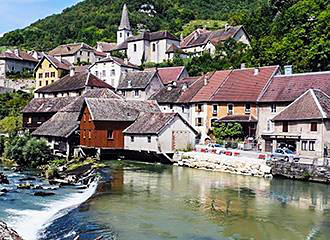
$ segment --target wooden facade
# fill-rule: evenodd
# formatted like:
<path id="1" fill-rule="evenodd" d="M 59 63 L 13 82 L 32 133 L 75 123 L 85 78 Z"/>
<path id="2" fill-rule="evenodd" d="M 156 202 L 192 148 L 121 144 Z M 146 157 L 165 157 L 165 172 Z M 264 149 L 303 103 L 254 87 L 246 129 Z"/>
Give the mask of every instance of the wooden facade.
<path id="1" fill-rule="evenodd" d="M 103 148 L 118 149 L 124 149 L 124 137 L 123 132 L 126 128 L 132 124 L 132 122 L 122 121 L 108 121 L 104 122 L 98 121 L 92 121 L 89 111 L 86 105 L 85 105 L 80 121 L 80 145 L 87 147 Z"/>
<path id="2" fill-rule="evenodd" d="M 29 130 L 29 132 L 33 132 L 35 130 L 45 122 L 49 120 L 55 113 L 56 112 L 48 112 L 46 113 L 23 113 L 23 128 Z"/>

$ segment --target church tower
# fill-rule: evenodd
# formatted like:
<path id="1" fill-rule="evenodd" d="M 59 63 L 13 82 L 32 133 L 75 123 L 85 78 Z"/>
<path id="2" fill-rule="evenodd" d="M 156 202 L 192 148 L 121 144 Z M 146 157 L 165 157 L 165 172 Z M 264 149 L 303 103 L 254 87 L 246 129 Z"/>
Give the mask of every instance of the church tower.
<path id="1" fill-rule="evenodd" d="M 117 44 L 121 44 L 122 42 L 126 41 L 126 39 L 132 36 L 132 33 L 129 20 L 128 14 L 128 10 L 126 5 L 125 3 L 123 7 L 121 20 L 117 33 Z"/>

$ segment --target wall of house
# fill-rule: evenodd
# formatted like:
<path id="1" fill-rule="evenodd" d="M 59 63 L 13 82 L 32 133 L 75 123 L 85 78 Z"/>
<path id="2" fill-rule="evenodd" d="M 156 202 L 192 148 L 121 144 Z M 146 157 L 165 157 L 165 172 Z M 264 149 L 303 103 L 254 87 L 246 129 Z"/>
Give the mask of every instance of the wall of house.
<path id="1" fill-rule="evenodd" d="M 148 54 L 148 58 L 147 61 L 150 62 L 157 63 L 161 63 L 168 58 L 167 54 L 166 53 L 167 49 L 173 44 L 177 46 L 179 46 L 179 41 L 172 40 L 166 39 L 161 39 L 163 40 L 152 41 L 150 42 L 150 46 Z M 156 46 L 155 51 L 153 51 L 153 44 L 157 45 Z"/>
<path id="2" fill-rule="evenodd" d="M 144 53 L 144 55 L 146 60 L 147 60 L 149 48 L 149 42 L 144 40 L 139 40 L 141 41 L 128 42 L 127 54 L 129 61 L 133 64 L 137 65 L 141 65 L 142 63 L 142 58 Z M 137 47 L 136 52 L 134 50 L 134 45 L 135 43 Z"/>
<path id="3" fill-rule="evenodd" d="M 324 120 L 323 130 L 323 134 L 322 134 L 324 146 L 327 150 L 326 149 L 327 155 L 329 158 L 330 156 L 330 120 L 326 119 L 327 120 Z"/>
<path id="4" fill-rule="evenodd" d="M 1 60 L 0 58 L 0 77 L 5 77 L 6 72 L 5 68 L 6 69 L 5 63 L 6 64 L 5 60 Z"/>
<path id="5" fill-rule="evenodd" d="M 93 51 L 85 49 L 82 49 L 73 55 L 62 56 L 61 58 L 65 60 L 66 60 L 72 64 L 76 64 L 80 62 L 84 62 L 93 64 L 94 63 L 96 62 L 96 57 Z M 57 58 L 59 58 L 58 56 Z"/>
<path id="6" fill-rule="evenodd" d="M 147 87 L 146 86 L 145 93 L 146 93 L 145 97 L 144 101 L 145 100 L 149 99 L 152 95 L 159 91 L 164 86 L 158 74 L 155 74 Z"/>
<path id="7" fill-rule="evenodd" d="M 117 44 L 120 44 L 127 40 L 127 38 L 131 37 L 132 36 L 132 32 L 128 30 L 122 29 L 124 30 L 117 31 Z"/>
<path id="8" fill-rule="evenodd" d="M 208 114 L 207 104 L 205 103 L 200 103 L 202 105 L 202 109 L 199 113 L 199 111 L 197 111 L 197 106 L 199 103 L 195 103 L 190 105 L 190 117 L 191 115 L 190 121 L 189 121 L 194 128 L 201 134 L 201 140 L 203 144 L 204 142 L 204 140 L 208 137 L 207 132 L 209 127 L 207 118 Z M 200 118 L 201 118 L 202 123 L 201 126 L 198 126 L 197 123 L 197 119 Z"/>
<path id="9" fill-rule="evenodd" d="M 147 99 L 146 94 L 146 93 L 145 89 L 124 89 L 126 90 L 121 90 L 120 93 L 125 99 L 132 100 L 145 100 Z M 138 91 L 138 95 L 136 97 L 135 92 L 136 91 Z M 123 92 L 125 92 L 125 95 L 123 95 Z"/>
<path id="10" fill-rule="evenodd" d="M 158 103 L 162 112 L 167 113 L 178 113 L 187 121 L 192 125 L 193 125 L 190 120 L 190 110 L 189 105 L 183 104 L 164 104 Z"/>
<path id="11" fill-rule="evenodd" d="M 36 72 L 36 88 L 40 88 L 48 85 L 54 82 L 66 74 L 69 71 L 65 71 L 61 69 L 57 69 L 46 59 L 44 59 L 37 69 Z M 49 77 L 45 77 L 47 73 Z"/>
<path id="12" fill-rule="evenodd" d="M 33 71 L 37 63 L 32 62 L 28 61 L 20 61 L 12 59 L 7 59 L 3 60 L 0 60 L 0 77 L 5 77 L 6 73 L 11 72 L 22 72 L 25 70 Z"/>
<path id="13" fill-rule="evenodd" d="M 247 36 L 243 30 L 241 28 L 236 34 L 234 37 L 235 40 L 239 42 L 241 42 L 245 44 L 250 45 L 250 42 Z"/>
<path id="14" fill-rule="evenodd" d="M 56 112 L 49 112 L 47 113 L 23 113 L 23 128 L 28 130 L 31 132 L 38 128 L 40 126 L 45 122 L 49 120 L 55 113 Z"/>
<path id="15" fill-rule="evenodd" d="M 125 134 L 124 139 L 124 148 L 128 150 L 141 151 L 147 151 L 158 152 L 158 136 L 156 135 L 129 135 Z M 148 142 L 148 136 L 151 137 L 151 142 Z M 132 136 L 134 140 L 132 142 Z"/>
<path id="16" fill-rule="evenodd" d="M 80 122 L 80 145 L 88 147 L 103 148 L 124 149 L 124 139 L 123 130 L 133 123 L 131 122 L 95 122 L 91 121 L 90 114 L 87 107 L 85 107 Z M 113 139 L 108 139 L 108 130 L 113 130 Z"/>

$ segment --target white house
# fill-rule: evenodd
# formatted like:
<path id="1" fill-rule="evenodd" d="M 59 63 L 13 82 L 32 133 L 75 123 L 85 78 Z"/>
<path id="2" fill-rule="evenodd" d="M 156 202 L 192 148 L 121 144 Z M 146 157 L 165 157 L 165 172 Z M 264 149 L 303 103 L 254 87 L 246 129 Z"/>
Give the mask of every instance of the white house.
<path id="1" fill-rule="evenodd" d="M 149 151 L 159 153 L 172 153 L 178 150 L 192 148 L 195 146 L 198 133 L 186 120 L 176 113 L 154 113 L 151 112 L 147 113 L 141 113 L 135 122 L 123 131 L 124 135 L 124 147 L 126 150 L 143 151 Z"/>
<path id="2" fill-rule="evenodd" d="M 109 84 L 115 88 L 117 88 L 119 84 L 120 79 L 124 77 L 128 72 L 133 71 L 137 71 L 141 69 L 139 67 L 128 62 L 127 59 L 123 60 L 119 58 L 110 56 L 108 57 L 103 59 L 93 64 L 89 68 L 92 74 Z"/>
<path id="3" fill-rule="evenodd" d="M 10 50 L 0 53 L 0 77 L 5 77 L 7 72 L 8 73 L 13 73 L 22 72 L 26 70 L 33 72 L 33 70 L 39 61 L 36 59 L 31 55 L 25 52 L 24 52 L 17 49 L 13 51 L 10 51 Z"/>
<path id="4" fill-rule="evenodd" d="M 157 71 L 155 69 L 150 71 L 132 71 L 125 74 L 121 80 L 117 88 L 117 92 L 126 99 L 134 100 L 145 100 L 149 99 L 152 95 L 160 90 L 164 86 L 161 80 Z"/>

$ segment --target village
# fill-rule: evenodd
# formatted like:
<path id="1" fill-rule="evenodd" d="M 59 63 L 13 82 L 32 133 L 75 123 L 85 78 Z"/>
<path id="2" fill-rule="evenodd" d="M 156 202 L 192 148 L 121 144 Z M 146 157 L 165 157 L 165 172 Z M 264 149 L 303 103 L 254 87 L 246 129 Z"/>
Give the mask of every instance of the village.
<path id="1" fill-rule="evenodd" d="M 240 69 L 231 69 L 209 72 L 199 76 L 190 77 L 184 66 L 168 67 L 140 68 L 144 62 L 161 63 L 177 56 L 184 58 L 201 55 L 205 52 L 214 53 L 216 44 L 229 39 L 248 45 L 251 39 L 243 26 L 226 26 L 222 29 L 211 31 L 204 29 L 197 29 L 186 37 L 178 38 L 169 32 L 142 32 L 134 37 L 130 24 L 128 8 L 124 4 L 116 43 L 99 42 L 95 48 L 83 43 L 76 43 L 61 45 L 47 53 L 41 52 L 7 51 L 0 54 L 0 76 L 4 79 L 8 73 L 27 71 L 34 72 L 35 80 L 30 84 L 34 89 L 34 98 L 23 110 L 23 128 L 34 136 L 46 139 L 55 155 L 67 157 L 93 155 L 100 158 L 108 155 L 132 157 L 143 159 L 153 158 L 163 162 L 172 162 L 174 153 L 187 150 L 208 151 L 207 147 L 195 147 L 202 145 L 215 144 L 216 140 L 212 131 L 215 126 L 240 124 L 242 131 L 239 149 L 264 154 L 263 159 L 274 153 L 280 153 L 281 149 L 289 149 L 289 153 L 283 152 L 283 158 L 289 158 L 294 152 L 296 158 L 327 163 L 330 146 L 330 72 L 310 72 L 294 74 L 291 65 L 285 65 L 282 70 L 280 65 L 246 68 L 243 62 Z M 4 85 L 2 92 L 18 90 Z"/>

